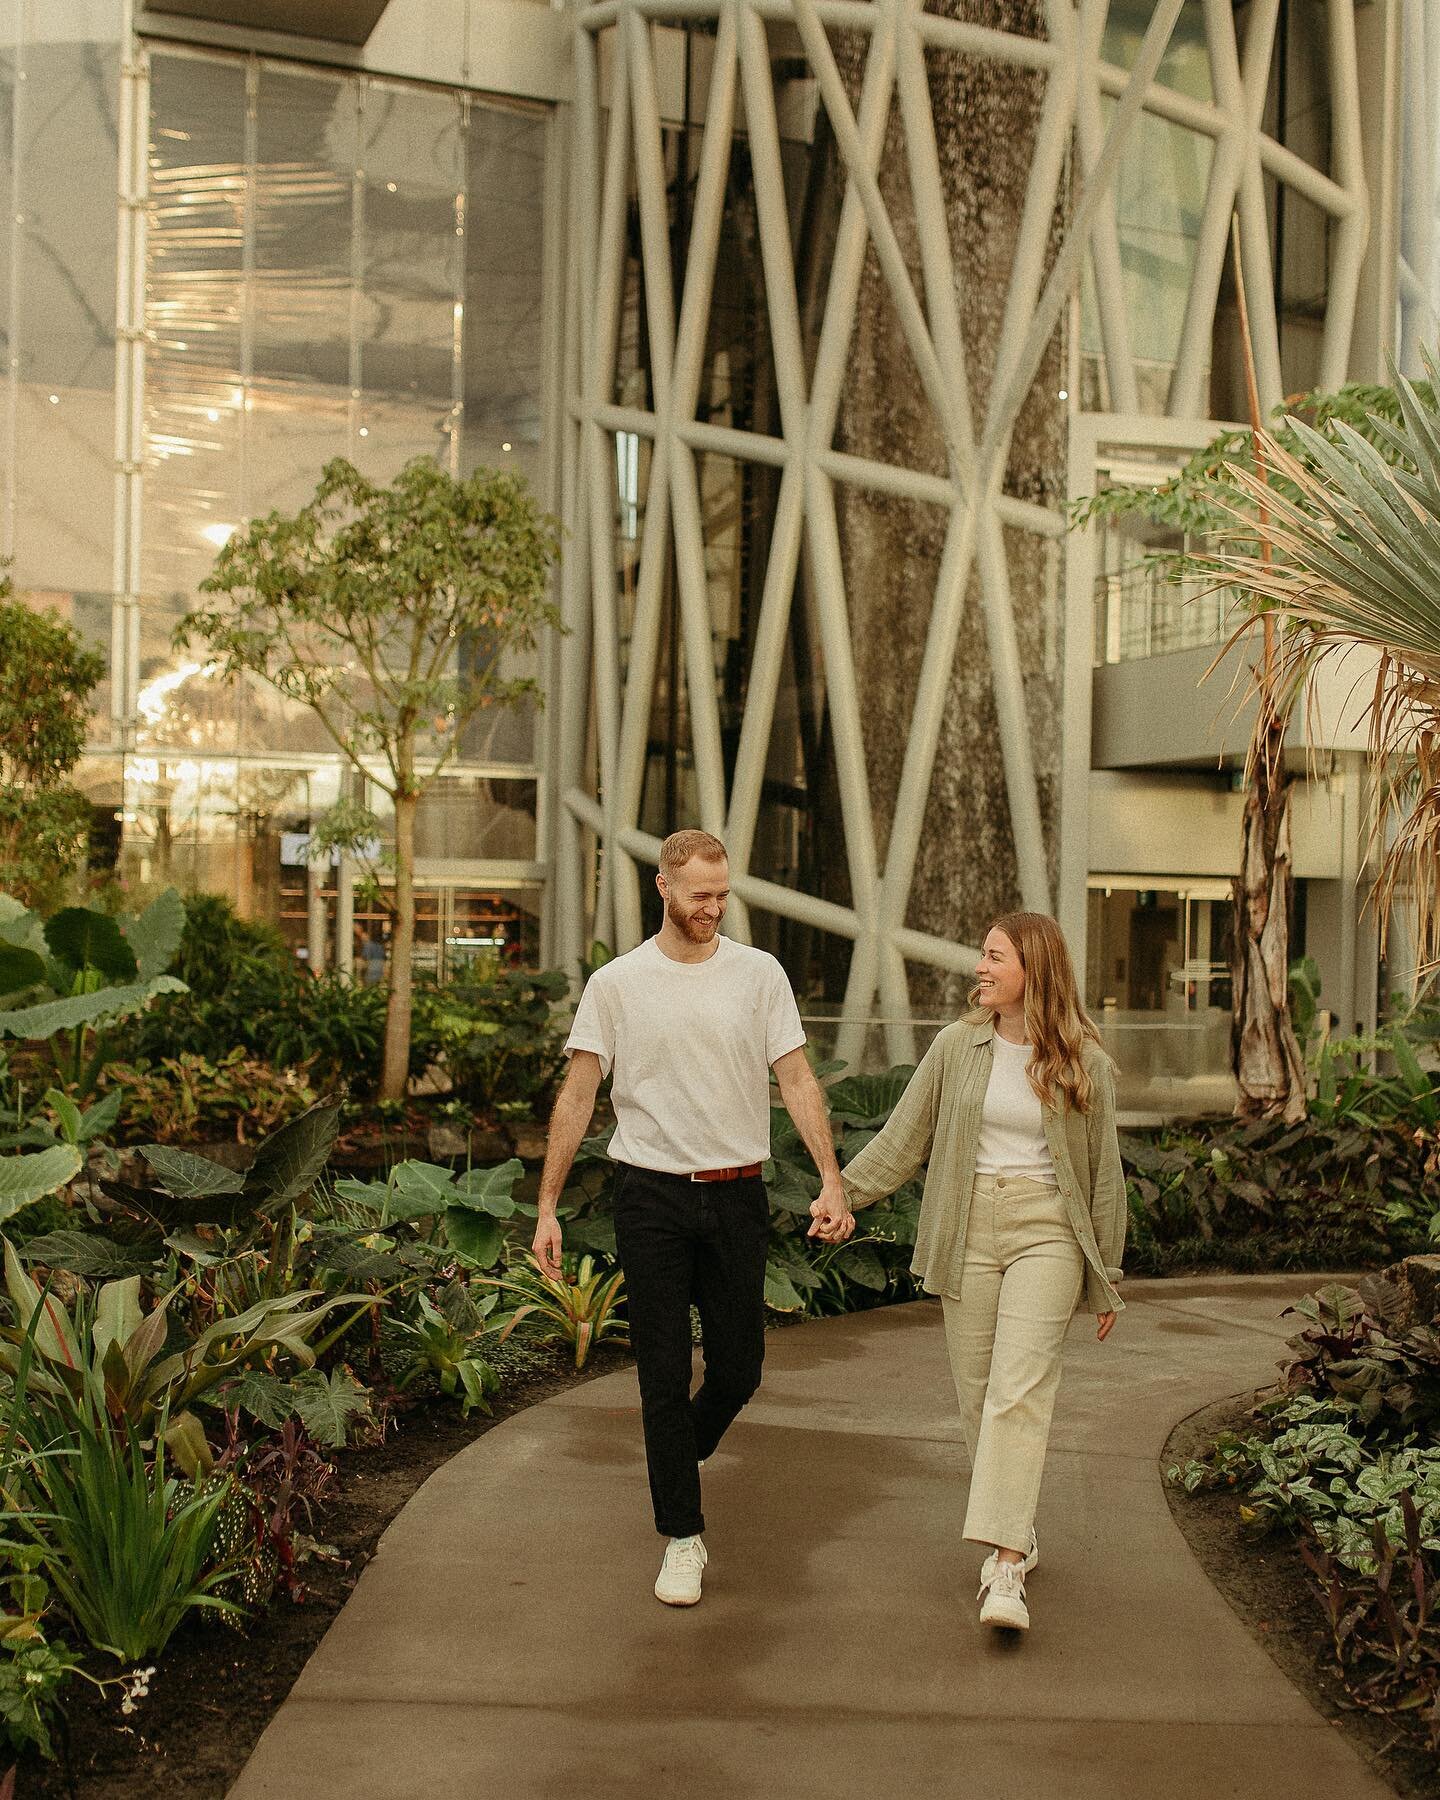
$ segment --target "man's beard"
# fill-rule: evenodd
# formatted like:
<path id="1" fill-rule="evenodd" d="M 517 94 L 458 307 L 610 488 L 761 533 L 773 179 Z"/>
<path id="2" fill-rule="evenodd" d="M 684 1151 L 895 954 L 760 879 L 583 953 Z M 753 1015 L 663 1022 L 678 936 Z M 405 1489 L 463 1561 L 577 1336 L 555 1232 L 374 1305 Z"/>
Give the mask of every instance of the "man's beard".
<path id="1" fill-rule="evenodd" d="M 692 918 L 683 913 L 674 902 L 667 902 L 666 911 L 671 923 L 692 942 L 703 943 L 714 933 L 718 925 L 718 921 L 712 920 L 709 924 L 700 925 Z"/>

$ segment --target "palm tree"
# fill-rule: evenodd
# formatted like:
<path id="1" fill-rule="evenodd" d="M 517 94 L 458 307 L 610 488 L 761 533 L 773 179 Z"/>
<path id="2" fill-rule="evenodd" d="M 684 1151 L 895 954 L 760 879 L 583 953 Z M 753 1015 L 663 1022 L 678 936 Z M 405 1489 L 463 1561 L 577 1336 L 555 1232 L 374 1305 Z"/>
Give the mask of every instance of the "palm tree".
<path id="1" fill-rule="evenodd" d="M 1298 693 L 1320 664 L 1362 646 L 1378 654 L 1377 678 L 1367 708 L 1374 782 L 1371 826 L 1378 870 L 1375 897 L 1383 937 L 1400 896 L 1409 896 L 1420 977 L 1440 969 L 1440 411 L 1435 360 L 1426 353 L 1427 389 L 1394 375 L 1398 418 L 1371 412 L 1363 431 L 1337 418 L 1326 431 L 1291 417 L 1284 433 L 1257 432 L 1255 466 L 1228 463 L 1227 472 L 1244 502 L 1232 510 L 1259 538 L 1258 548 L 1202 559 L 1215 577 L 1237 592 L 1247 609 L 1274 621 L 1275 653 L 1265 676 L 1273 695 Z"/>

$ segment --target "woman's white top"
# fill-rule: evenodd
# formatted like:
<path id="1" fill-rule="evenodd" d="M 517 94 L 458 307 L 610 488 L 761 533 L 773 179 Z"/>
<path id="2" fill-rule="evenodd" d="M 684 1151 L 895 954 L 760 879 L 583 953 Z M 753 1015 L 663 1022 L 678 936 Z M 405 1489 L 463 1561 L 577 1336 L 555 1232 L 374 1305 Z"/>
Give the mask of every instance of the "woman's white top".
<path id="1" fill-rule="evenodd" d="M 1056 1184 L 1056 1173 L 1044 1130 L 1041 1102 L 1027 1078 L 1032 1048 L 1029 1044 L 1012 1044 L 996 1033 L 993 1038 L 992 1065 L 982 1110 L 975 1167 L 977 1175 L 1014 1175 Z"/>

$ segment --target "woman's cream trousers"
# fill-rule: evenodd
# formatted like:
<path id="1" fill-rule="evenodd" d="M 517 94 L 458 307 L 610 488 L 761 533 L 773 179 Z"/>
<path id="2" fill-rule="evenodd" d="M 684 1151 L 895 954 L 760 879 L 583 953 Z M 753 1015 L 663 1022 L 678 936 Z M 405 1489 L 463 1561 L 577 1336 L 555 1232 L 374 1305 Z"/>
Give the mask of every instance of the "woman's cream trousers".
<path id="1" fill-rule="evenodd" d="M 959 1293 L 943 1295 L 945 1331 L 972 1473 L 964 1536 L 970 1540 L 1027 1552 L 1041 1480 L 1066 1331 L 1079 1299 L 1086 1262 L 1057 1188 L 1026 1177 L 977 1175 L 968 1223 Z"/>

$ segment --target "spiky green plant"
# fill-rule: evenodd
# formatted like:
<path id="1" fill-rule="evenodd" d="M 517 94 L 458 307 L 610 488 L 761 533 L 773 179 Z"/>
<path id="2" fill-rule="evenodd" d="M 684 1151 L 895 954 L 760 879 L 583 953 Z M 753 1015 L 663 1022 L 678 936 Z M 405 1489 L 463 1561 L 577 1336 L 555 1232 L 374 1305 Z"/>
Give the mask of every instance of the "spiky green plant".
<path id="1" fill-rule="evenodd" d="M 1367 436 L 1340 419 L 1325 432 L 1294 418 L 1287 421 L 1289 443 L 1269 431 L 1258 434 L 1269 474 L 1234 463 L 1227 470 L 1246 503 L 1260 514 L 1270 553 L 1230 552 L 1204 559 L 1208 572 L 1238 593 L 1252 612 L 1275 614 L 1280 625 L 1274 680 L 1296 691 L 1324 661 L 1335 661 L 1360 646 L 1377 654 L 1377 673 L 1366 709 L 1375 777 L 1372 828 L 1377 868 L 1376 902 L 1383 930 L 1403 894 L 1409 901 L 1421 974 L 1440 969 L 1440 402 L 1435 398 L 1436 364 L 1427 353 L 1428 390 L 1395 376 L 1400 419 L 1370 418 Z"/>

